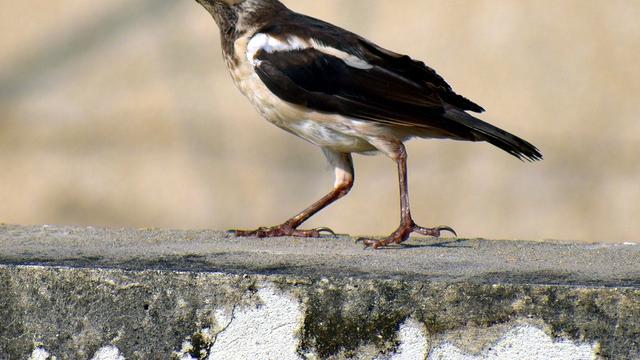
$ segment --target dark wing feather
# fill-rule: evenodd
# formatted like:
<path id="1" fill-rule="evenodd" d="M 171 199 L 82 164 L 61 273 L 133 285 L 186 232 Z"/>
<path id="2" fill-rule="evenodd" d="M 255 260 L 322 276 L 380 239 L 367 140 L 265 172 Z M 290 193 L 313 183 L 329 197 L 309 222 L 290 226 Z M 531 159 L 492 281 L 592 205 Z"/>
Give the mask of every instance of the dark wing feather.
<path id="1" fill-rule="evenodd" d="M 472 133 L 464 126 L 443 117 L 445 110 L 444 104 L 436 93 L 426 91 L 419 85 L 383 68 L 375 67 L 368 69 L 355 68 L 348 65 L 340 58 L 313 49 L 269 53 L 261 50 L 255 56 L 258 61 L 256 72 L 268 88 L 283 100 L 324 112 L 338 113 L 344 116 L 397 125 L 416 126 L 435 128 L 453 137 L 474 139 Z"/>
<path id="2" fill-rule="evenodd" d="M 312 38 L 321 43 L 358 57 L 374 65 L 378 66 L 406 79 L 419 84 L 427 91 L 434 93 L 449 104 L 463 110 L 478 112 L 485 111 L 481 106 L 462 96 L 455 93 L 450 85 L 433 69 L 427 66 L 422 61 L 417 61 L 406 55 L 398 54 L 383 48 L 354 33 L 318 19 L 304 15 L 291 12 L 282 13 L 283 18 L 278 18 L 258 32 L 270 34 L 277 37 L 284 38 L 292 34 L 307 39 Z"/>
<path id="3" fill-rule="evenodd" d="M 367 60 L 371 63 L 378 66 L 382 65 L 394 72 L 418 82 L 422 85 L 437 93 L 449 104 L 463 110 L 467 110 L 475 112 L 485 112 L 481 106 L 462 96 L 454 92 L 450 85 L 434 70 L 426 65 L 421 61 L 417 61 L 406 55 L 398 54 L 380 47 L 364 39 L 360 39 L 360 43 L 367 51 Z"/>
<path id="4" fill-rule="evenodd" d="M 360 69 L 349 66 L 340 59 L 313 49 L 276 53 L 258 52 L 256 72 L 269 89 L 284 100 L 320 111 L 337 113 L 347 116 L 384 123 L 435 128 L 442 133 L 453 138 L 475 141 L 486 141 L 521 159 L 538 160 L 543 156 L 535 146 L 520 138 L 468 114 L 464 111 L 483 112 L 483 108 L 470 100 L 455 93 L 442 77 L 424 63 L 384 49 L 353 33 L 317 19 L 287 11 L 258 31 L 280 38 L 295 36 L 305 39 L 312 39 L 321 44 L 335 48 L 359 58 L 372 65 L 372 69 Z"/>

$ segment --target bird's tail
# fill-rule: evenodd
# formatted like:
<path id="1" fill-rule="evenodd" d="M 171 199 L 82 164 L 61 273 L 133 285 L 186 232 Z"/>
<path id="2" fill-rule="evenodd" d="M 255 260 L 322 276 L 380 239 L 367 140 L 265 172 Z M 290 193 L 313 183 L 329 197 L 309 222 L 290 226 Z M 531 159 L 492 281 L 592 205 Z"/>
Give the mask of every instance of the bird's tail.
<path id="1" fill-rule="evenodd" d="M 537 161 L 543 158 L 541 152 L 532 144 L 518 137 L 492 125 L 477 118 L 463 111 L 455 109 L 448 109 L 444 117 L 455 122 L 471 132 L 477 141 L 486 141 L 496 146 L 510 154 L 522 160 Z"/>

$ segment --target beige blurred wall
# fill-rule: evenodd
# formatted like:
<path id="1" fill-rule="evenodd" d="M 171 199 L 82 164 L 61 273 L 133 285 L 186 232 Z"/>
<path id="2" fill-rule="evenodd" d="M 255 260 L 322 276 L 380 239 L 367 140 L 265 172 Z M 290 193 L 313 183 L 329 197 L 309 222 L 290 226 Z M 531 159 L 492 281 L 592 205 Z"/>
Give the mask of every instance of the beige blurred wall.
<path id="1" fill-rule="evenodd" d="M 0 0 L 0 222 L 27 224 L 82 224 L 102 226 L 196 228 L 248 228 L 280 222 L 328 191 L 334 180 L 319 150 L 263 121 L 234 88 L 221 61 L 217 29 L 209 16 L 192 0 L 145 0 L 93 2 L 82 0 Z M 465 237 L 572 240 L 614 242 L 640 242 L 640 123 L 639 119 L 640 69 L 640 2 L 635 0 L 402 0 L 288 1 L 290 7 L 347 27 L 387 47 L 427 61 L 460 92 L 488 108 L 484 118 L 537 144 L 545 154 L 544 163 L 522 163 L 489 145 L 436 141 L 409 142 L 411 198 L 415 220 L 424 225 L 451 224 Z M 385 157 L 356 157 L 355 191 L 313 219 L 307 226 L 329 226 L 340 232 L 384 235 L 395 228 L 399 219 L 395 165 Z"/>

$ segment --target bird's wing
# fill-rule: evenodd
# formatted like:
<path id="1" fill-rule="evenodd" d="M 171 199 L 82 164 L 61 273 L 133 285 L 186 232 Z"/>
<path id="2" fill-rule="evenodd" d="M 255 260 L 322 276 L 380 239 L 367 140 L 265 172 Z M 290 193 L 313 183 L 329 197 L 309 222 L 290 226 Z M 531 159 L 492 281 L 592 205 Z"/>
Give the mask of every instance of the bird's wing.
<path id="1" fill-rule="evenodd" d="M 423 63 L 382 48 L 357 35 L 319 20 L 296 14 L 289 14 L 284 18 L 264 27 L 250 40 L 247 55 L 259 77 L 270 90 L 283 100 L 322 112 L 335 113 L 360 119 L 396 125 L 426 127 L 448 137 L 473 141 L 486 141 L 519 158 L 537 160 L 543 158 L 536 147 L 520 138 L 470 115 L 466 111 L 483 112 L 483 108 L 471 101 L 455 93 L 442 77 Z"/>
<path id="2" fill-rule="evenodd" d="M 430 86 L 422 84 L 380 64 L 371 63 L 360 57 L 322 43 L 312 38 L 303 38 L 291 36 L 280 38 L 267 33 L 259 33 L 253 37 L 248 46 L 248 56 L 261 80 L 272 92 L 285 101 L 323 112 L 335 113 L 360 119 L 397 125 L 416 126 L 435 128 L 456 137 L 472 138 L 467 130 L 458 124 L 443 117 L 445 111 L 445 103 L 437 90 Z"/>
<path id="3" fill-rule="evenodd" d="M 260 32 L 279 39 L 296 38 L 305 41 L 313 41 L 316 48 L 323 47 L 323 51 L 334 50 L 348 54 L 362 61 L 392 73 L 397 76 L 417 84 L 423 88 L 423 94 L 428 97 L 436 95 L 452 106 L 464 111 L 484 112 L 483 108 L 477 104 L 455 93 L 449 84 L 433 69 L 427 66 L 423 62 L 415 60 L 406 55 L 399 54 L 383 48 L 354 33 L 318 19 L 303 15 L 289 12 L 264 27 Z"/>
<path id="4" fill-rule="evenodd" d="M 437 93 L 446 103 L 459 109 L 481 113 L 485 110 L 479 105 L 468 99 L 454 92 L 450 85 L 433 69 L 425 65 L 424 62 L 415 60 L 408 56 L 396 53 L 383 48 L 363 38 L 358 38 L 358 43 L 364 50 L 363 52 L 369 62 L 378 66 L 382 66 L 402 76 L 413 80 Z"/>

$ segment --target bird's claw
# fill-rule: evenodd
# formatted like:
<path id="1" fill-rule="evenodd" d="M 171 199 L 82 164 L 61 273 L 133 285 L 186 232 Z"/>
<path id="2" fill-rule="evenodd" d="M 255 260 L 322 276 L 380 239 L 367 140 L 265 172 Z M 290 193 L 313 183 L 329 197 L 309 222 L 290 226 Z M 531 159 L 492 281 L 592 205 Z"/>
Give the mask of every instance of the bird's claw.
<path id="1" fill-rule="evenodd" d="M 337 234 L 331 229 L 327 227 L 323 227 L 314 229 L 318 234 L 326 233 L 331 236 L 333 237 L 337 237 Z"/>
<path id="2" fill-rule="evenodd" d="M 414 232 L 423 235 L 439 238 L 442 232 L 446 231 L 451 233 L 457 237 L 458 236 L 455 230 L 448 226 L 442 226 L 431 228 L 427 228 L 421 227 L 410 221 L 409 225 L 402 225 L 394 232 L 386 238 L 379 240 L 372 239 L 363 237 L 356 239 L 356 243 L 362 242 L 367 250 L 367 248 L 379 249 L 387 246 L 391 244 L 401 244 L 409 238 L 410 234 Z"/>
<path id="3" fill-rule="evenodd" d="M 252 237 L 261 238 L 284 237 L 291 236 L 289 237 L 316 238 L 321 237 L 323 233 L 328 234 L 333 237 L 337 236 L 335 232 L 332 229 L 325 227 L 309 230 L 298 230 L 285 223 L 282 225 L 270 227 L 261 227 L 255 230 L 251 230 L 247 231 L 243 230 L 230 230 L 226 232 L 229 234 L 238 237 Z"/>
<path id="4" fill-rule="evenodd" d="M 364 249 L 373 248 L 373 249 L 377 249 L 384 245 L 380 245 L 380 243 L 384 240 L 376 240 L 364 237 L 361 237 L 355 240 L 356 244 L 361 242 L 364 246 Z"/>
<path id="5" fill-rule="evenodd" d="M 441 226 L 436 229 L 441 232 L 446 231 L 451 233 L 452 234 L 456 237 L 458 237 L 458 235 L 456 231 L 452 228 L 448 226 Z"/>
<path id="6" fill-rule="evenodd" d="M 411 232 L 415 232 L 426 236 L 439 237 L 440 237 L 441 233 L 445 231 L 452 233 L 453 235 L 457 237 L 458 236 L 455 230 L 452 228 L 448 226 L 441 226 L 433 228 L 425 228 L 415 225 L 414 226 Z"/>

